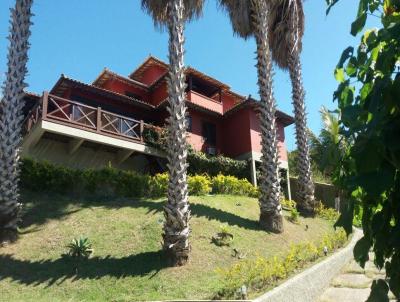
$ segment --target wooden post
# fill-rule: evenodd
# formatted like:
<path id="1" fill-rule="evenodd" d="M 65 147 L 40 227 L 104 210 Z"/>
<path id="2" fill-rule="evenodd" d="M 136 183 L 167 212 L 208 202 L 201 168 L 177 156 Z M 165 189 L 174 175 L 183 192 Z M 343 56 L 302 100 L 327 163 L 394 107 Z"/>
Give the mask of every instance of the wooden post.
<path id="1" fill-rule="evenodd" d="M 286 169 L 286 172 L 287 183 L 288 197 L 290 201 L 292 199 L 291 192 L 290 180 L 289 167 Z"/>
<path id="2" fill-rule="evenodd" d="M 140 138 L 141 142 L 143 142 L 143 138 L 144 124 L 143 120 L 141 120 L 140 123 Z"/>
<path id="3" fill-rule="evenodd" d="M 256 163 L 254 158 L 253 155 L 252 155 L 250 159 L 250 163 L 251 177 L 251 181 L 254 186 L 257 187 L 257 182 L 256 167 Z"/>
<path id="4" fill-rule="evenodd" d="M 97 113 L 96 126 L 96 130 L 97 132 L 101 132 L 101 107 L 97 107 Z"/>
<path id="5" fill-rule="evenodd" d="M 47 115 L 48 107 L 48 97 L 49 93 L 46 91 L 43 92 L 42 101 L 42 119 L 45 120 Z"/>
<path id="6" fill-rule="evenodd" d="M 189 91 L 193 90 L 192 89 L 192 77 L 193 76 L 189 75 Z"/>

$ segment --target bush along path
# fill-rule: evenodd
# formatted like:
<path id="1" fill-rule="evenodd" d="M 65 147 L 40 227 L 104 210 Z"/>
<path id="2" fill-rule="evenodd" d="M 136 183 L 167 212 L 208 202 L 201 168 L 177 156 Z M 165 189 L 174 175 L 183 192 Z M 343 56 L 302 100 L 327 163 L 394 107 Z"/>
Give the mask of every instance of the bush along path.
<path id="1" fill-rule="evenodd" d="M 364 269 L 360 267 L 358 263 L 352 260 L 344 268 L 341 273 L 332 280 L 329 288 L 325 290 L 325 291 L 317 301 L 318 302 L 354 302 L 377 301 L 382 301 L 380 300 L 367 300 L 371 292 L 371 286 L 374 281 L 380 279 L 385 279 L 385 269 L 380 270 L 373 264 L 374 257 L 373 253 L 369 253 L 370 260 L 365 265 Z M 393 294 L 389 293 L 389 300 L 385 301 L 396 301 Z"/>

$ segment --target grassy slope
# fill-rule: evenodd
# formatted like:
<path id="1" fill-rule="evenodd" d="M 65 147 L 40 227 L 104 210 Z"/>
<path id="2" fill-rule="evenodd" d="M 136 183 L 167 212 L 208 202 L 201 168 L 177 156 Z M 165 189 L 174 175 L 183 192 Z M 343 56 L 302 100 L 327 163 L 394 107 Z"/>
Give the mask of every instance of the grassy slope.
<path id="1" fill-rule="evenodd" d="M 323 233 L 333 232 L 331 223 L 320 219 L 300 219 L 300 225 L 295 225 L 285 220 L 285 231 L 282 235 L 269 234 L 259 229 L 257 222 L 259 210 L 256 199 L 232 196 L 217 196 L 191 197 L 192 214 L 191 227 L 192 256 L 189 264 L 179 268 L 168 268 L 160 251 L 160 246 L 162 227 L 162 200 L 75 200 L 57 196 L 46 196 L 26 192 L 23 196 L 26 206 L 21 239 L 15 244 L 0 248 L 0 301 L 86 301 L 90 300 L 103 301 L 151 300 L 168 299 L 194 299 L 209 298 L 219 290 L 218 276 L 215 272 L 215 268 L 228 266 L 239 260 L 231 256 L 233 248 L 237 248 L 249 257 L 259 254 L 267 256 L 283 254 L 291 243 L 309 240 L 318 240 Z M 73 238 L 81 234 L 88 236 L 94 245 L 94 256 L 79 263 L 60 256 L 66 251 L 65 246 Z M 217 247 L 209 241 L 223 223 L 227 224 L 234 235 L 234 244 L 230 247 Z M 310 229 L 305 230 L 306 223 Z"/>

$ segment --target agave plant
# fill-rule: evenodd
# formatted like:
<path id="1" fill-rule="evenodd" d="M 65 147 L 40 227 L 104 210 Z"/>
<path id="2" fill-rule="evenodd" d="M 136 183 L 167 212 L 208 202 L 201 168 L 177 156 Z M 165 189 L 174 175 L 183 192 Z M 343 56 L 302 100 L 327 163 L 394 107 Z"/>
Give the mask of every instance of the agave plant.
<path id="1" fill-rule="evenodd" d="M 6 74 L 6 78 L 3 87 L 3 96 L 0 100 L 0 206 L 0 243 L 5 242 L 12 241 L 17 238 L 17 228 L 20 217 L 19 216 L 21 205 L 19 202 L 19 192 L 18 188 L 20 171 L 19 166 L 19 148 L 21 140 L 21 133 L 23 117 L 23 112 L 22 114 L 24 89 L 27 85 L 24 81 L 27 71 L 28 52 L 31 21 L 31 8 L 33 0 L 16 0 L 15 6 L 11 11 L 11 15 L 9 41 L 8 68 Z"/>
<path id="2" fill-rule="evenodd" d="M 151 15 L 157 27 L 167 27 L 169 34 L 169 50 L 168 105 L 169 118 L 167 120 L 168 128 L 167 151 L 169 178 L 167 197 L 167 203 L 164 207 L 164 215 L 166 220 L 164 225 L 163 242 L 163 247 L 167 252 L 171 261 L 172 265 L 183 265 L 188 261 L 190 249 L 189 238 L 190 231 L 189 226 L 190 213 L 188 199 L 187 170 L 186 118 L 187 112 L 185 101 L 185 90 L 186 86 L 185 82 L 184 55 L 184 26 L 185 22 L 200 16 L 203 4 L 203 0 L 142 0 L 142 8 Z"/>
<path id="3" fill-rule="evenodd" d="M 93 252 L 92 246 L 87 237 L 82 237 L 81 235 L 81 237 L 73 239 L 70 244 L 67 245 L 68 250 L 68 255 L 74 257 L 83 258 L 81 257 L 88 258 Z"/>
<path id="4" fill-rule="evenodd" d="M 281 206 L 279 201 L 280 193 L 280 184 L 278 170 L 278 160 L 277 135 L 275 114 L 276 110 L 276 103 L 273 94 L 272 71 L 272 63 L 271 54 L 268 42 L 269 26 L 268 17 L 270 8 L 266 0 L 252 0 L 248 1 L 236 0 L 220 0 L 221 7 L 227 12 L 230 18 L 234 32 L 245 39 L 249 37 L 254 36 L 256 40 L 257 50 L 257 62 L 258 82 L 260 98 L 260 113 L 262 156 L 260 182 L 260 196 L 259 200 L 260 208 L 260 224 L 267 230 L 279 233 L 283 231 L 283 223 Z"/>
<path id="5" fill-rule="evenodd" d="M 283 69 L 289 69 L 290 76 L 292 84 L 292 98 L 294 109 L 295 120 L 296 138 L 298 153 L 297 167 L 299 174 L 299 193 L 298 208 L 304 214 L 314 214 L 315 201 L 314 196 L 314 185 L 312 181 L 312 176 L 309 149 L 307 130 L 307 124 L 305 104 L 305 92 L 302 80 L 302 70 L 300 56 L 302 45 L 302 38 L 304 31 L 304 13 L 302 0 L 274 0 L 270 2 L 271 7 L 269 21 L 269 41 L 272 53 L 273 60 Z"/>

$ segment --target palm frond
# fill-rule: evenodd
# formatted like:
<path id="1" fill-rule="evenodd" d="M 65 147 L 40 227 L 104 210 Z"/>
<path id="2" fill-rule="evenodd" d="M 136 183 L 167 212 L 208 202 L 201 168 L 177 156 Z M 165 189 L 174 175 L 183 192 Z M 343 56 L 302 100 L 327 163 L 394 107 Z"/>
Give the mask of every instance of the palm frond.
<path id="1" fill-rule="evenodd" d="M 251 12 L 251 0 L 221 0 L 218 2 L 220 8 L 228 14 L 231 22 L 234 33 L 235 34 L 246 39 L 253 35 L 253 30 Z"/>
<path id="2" fill-rule="evenodd" d="M 168 20 L 168 7 L 172 0 L 141 0 L 142 9 L 152 17 L 155 26 L 161 30 L 167 26 Z M 188 22 L 194 19 L 201 17 L 203 10 L 204 0 L 183 0 L 184 6 L 184 20 Z"/>
<path id="3" fill-rule="evenodd" d="M 268 2 L 270 6 L 269 27 L 269 42 L 272 54 L 272 57 L 279 67 L 286 69 L 288 68 L 288 57 L 292 51 L 301 51 L 302 45 L 302 39 L 304 32 L 304 13 L 302 0 L 273 0 Z M 293 45 L 293 34 L 295 41 L 295 45 Z"/>

